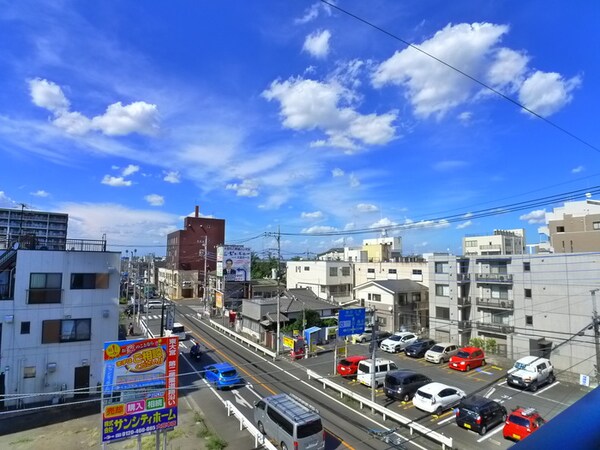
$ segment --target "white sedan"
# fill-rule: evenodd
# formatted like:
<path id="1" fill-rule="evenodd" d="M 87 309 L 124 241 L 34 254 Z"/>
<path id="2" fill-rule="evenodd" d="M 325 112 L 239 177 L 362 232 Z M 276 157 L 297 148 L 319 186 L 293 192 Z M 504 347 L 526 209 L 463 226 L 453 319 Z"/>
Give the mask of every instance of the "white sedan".
<path id="1" fill-rule="evenodd" d="M 414 334 L 409 332 L 398 332 L 383 341 L 380 346 L 381 350 L 388 352 L 395 353 L 399 352 L 404 350 L 404 348 L 416 341 L 418 337 Z"/>
<path id="2" fill-rule="evenodd" d="M 440 415 L 446 410 L 452 408 L 460 403 L 461 400 L 466 397 L 466 393 L 460 389 L 436 382 L 432 382 L 418 389 L 413 398 L 413 405 L 422 410 Z"/>

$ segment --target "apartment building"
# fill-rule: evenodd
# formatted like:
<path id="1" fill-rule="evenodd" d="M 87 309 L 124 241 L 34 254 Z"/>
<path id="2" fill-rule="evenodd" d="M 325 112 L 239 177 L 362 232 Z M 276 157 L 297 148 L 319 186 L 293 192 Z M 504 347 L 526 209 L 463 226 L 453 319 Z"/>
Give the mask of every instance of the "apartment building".
<path id="1" fill-rule="evenodd" d="M 0 249 L 6 249 L 11 247 L 14 243 L 19 242 L 20 244 L 31 248 L 40 245 L 50 249 L 64 249 L 67 236 L 68 220 L 68 214 L 26 210 L 24 209 L 0 209 Z"/>
<path id="2" fill-rule="evenodd" d="M 102 380 L 103 366 L 102 348 L 105 341 L 117 340 L 119 322 L 120 252 L 106 252 L 106 241 L 69 240 L 64 241 L 68 250 L 49 250 L 11 249 L 0 255 L 0 393 L 17 394 L 4 400 L 4 407 L 19 407 L 26 403 L 57 402 L 63 397 L 85 397 L 95 391 Z M 48 395 L 32 396 L 39 393 Z M 57 392 L 65 394 L 48 394 Z"/>
<path id="3" fill-rule="evenodd" d="M 592 290 L 600 288 L 600 253 L 567 254 L 475 256 L 467 257 L 435 253 L 429 260 L 430 337 L 442 341 L 453 341 L 460 345 L 466 345 L 472 337 L 492 339 L 497 343 L 497 354 L 513 359 L 532 354 L 549 356 L 558 370 L 572 373 L 574 377 L 578 374 L 594 375 L 595 348 L 592 331 L 586 329 L 592 322 Z M 565 342 L 559 349 L 553 350 L 556 346 Z"/>
<path id="4" fill-rule="evenodd" d="M 468 235 L 463 238 L 463 255 L 467 256 L 484 255 L 501 255 L 526 254 L 526 237 L 524 229 L 515 229 L 513 230 L 494 230 L 492 234 L 486 235 Z"/>
<path id="5" fill-rule="evenodd" d="M 372 280 L 400 280 L 405 279 L 421 283 L 428 287 L 429 272 L 428 263 L 423 257 L 416 256 L 398 258 L 396 262 L 357 262 L 352 264 L 354 275 L 355 287 Z"/>
<path id="6" fill-rule="evenodd" d="M 302 288 L 307 288 L 312 290 L 316 296 L 322 299 L 337 303 L 343 303 L 351 301 L 353 298 L 352 290 L 354 286 L 353 274 L 350 263 L 345 261 L 287 261 L 286 285 L 287 289 Z"/>
<path id="7" fill-rule="evenodd" d="M 549 240 L 550 250 L 555 253 L 592 252 L 600 251 L 600 201 L 589 199 L 588 200 L 575 202 L 566 202 L 563 207 L 554 208 L 552 212 L 547 212 L 545 216 L 546 222 L 546 226 L 542 227 L 538 230 L 541 234 L 546 235 Z"/>

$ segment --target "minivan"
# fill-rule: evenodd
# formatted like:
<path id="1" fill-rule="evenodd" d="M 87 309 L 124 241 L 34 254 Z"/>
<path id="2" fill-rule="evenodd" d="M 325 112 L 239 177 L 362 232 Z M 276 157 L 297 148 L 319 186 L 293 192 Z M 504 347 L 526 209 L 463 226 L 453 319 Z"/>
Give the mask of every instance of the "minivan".
<path id="1" fill-rule="evenodd" d="M 496 425 L 504 423 L 507 417 L 507 409 L 499 403 L 495 401 L 479 395 L 473 395 L 462 400 L 456 410 L 456 423 L 460 426 L 471 430 L 477 432 L 481 435 L 485 435 L 489 429 Z"/>
<path id="2" fill-rule="evenodd" d="M 397 365 L 392 360 L 376 359 L 375 370 L 375 381 L 376 387 L 383 386 L 387 372 L 398 369 Z M 371 388 L 373 364 L 373 359 L 367 359 L 359 362 L 357 373 L 357 381 Z"/>
<path id="3" fill-rule="evenodd" d="M 435 345 L 425 353 L 425 360 L 438 364 L 448 362 L 450 358 L 458 353 L 458 349 L 457 345 L 451 343 L 445 342 L 447 343 L 439 343 Z"/>
<path id="4" fill-rule="evenodd" d="M 422 374 L 407 370 L 399 370 L 397 371 L 391 371 L 386 374 L 384 385 L 384 392 L 387 397 L 401 400 L 407 402 L 411 400 L 417 390 L 421 387 L 432 382 L 430 378 Z"/>
<path id="5" fill-rule="evenodd" d="M 274 441 L 284 450 L 321 450 L 325 448 L 324 433 L 320 415 L 317 409 L 292 394 L 283 393 L 264 398 L 255 403 L 254 414 L 254 422 L 259 431 Z"/>

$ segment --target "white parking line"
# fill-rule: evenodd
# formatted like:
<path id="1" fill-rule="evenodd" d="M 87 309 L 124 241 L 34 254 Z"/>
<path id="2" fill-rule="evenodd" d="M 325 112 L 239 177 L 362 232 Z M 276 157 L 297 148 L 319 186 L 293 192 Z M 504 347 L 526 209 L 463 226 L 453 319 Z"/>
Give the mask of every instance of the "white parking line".
<path id="1" fill-rule="evenodd" d="M 506 385 L 507 383 L 507 382 L 505 379 L 503 382 L 496 384 L 499 386 Z"/>
<path id="2" fill-rule="evenodd" d="M 561 382 L 557 381 L 553 383 L 544 388 L 545 389 L 540 390 L 534 394 L 532 395 L 537 396 L 542 393 L 548 390 L 556 385 L 557 385 Z"/>
<path id="3" fill-rule="evenodd" d="M 441 421 L 437 422 L 438 425 L 440 425 L 444 424 L 453 420 L 455 420 L 455 416 L 454 414 L 449 417 Z"/>
<path id="4" fill-rule="evenodd" d="M 495 434 L 503 430 L 503 425 L 501 422 L 501 424 L 497 426 L 497 427 L 493 432 L 489 432 L 484 436 L 476 441 L 478 442 L 478 443 L 488 439 L 489 438 Z"/>
<path id="5" fill-rule="evenodd" d="M 491 388 L 484 396 L 484 397 L 488 398 L 494 393 L 496 389 L 495 388 Z"/>

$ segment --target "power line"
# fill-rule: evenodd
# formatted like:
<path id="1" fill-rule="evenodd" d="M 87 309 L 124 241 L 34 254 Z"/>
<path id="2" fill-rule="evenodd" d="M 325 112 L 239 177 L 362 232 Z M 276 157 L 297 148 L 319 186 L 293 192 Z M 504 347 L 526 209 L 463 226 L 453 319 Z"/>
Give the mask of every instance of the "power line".
<path id="1" fill-rule="evenodd" d="M 563 133 L 574 139 L 593 150 L 600 153 L 600 149 L 594 145 L 579 137 L 565 128 L 527 107 L 518 101 L 500 91 L 477 78 L 436 56 L 383 28 L 378 26 L 371 22 L 327 0 L 320 0 L 321 2 L 362 23 L 398 41 L 430 58 L 454 71 L 476 83 L 500 97 L 548 124 Z"/>

